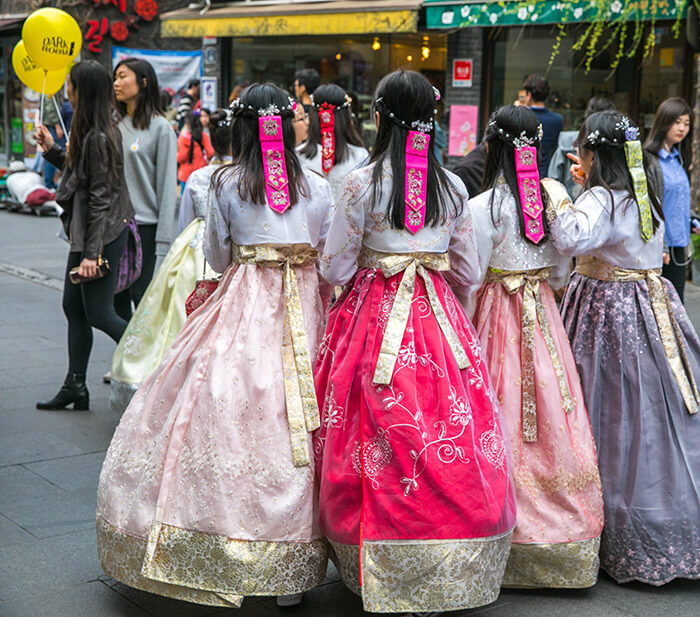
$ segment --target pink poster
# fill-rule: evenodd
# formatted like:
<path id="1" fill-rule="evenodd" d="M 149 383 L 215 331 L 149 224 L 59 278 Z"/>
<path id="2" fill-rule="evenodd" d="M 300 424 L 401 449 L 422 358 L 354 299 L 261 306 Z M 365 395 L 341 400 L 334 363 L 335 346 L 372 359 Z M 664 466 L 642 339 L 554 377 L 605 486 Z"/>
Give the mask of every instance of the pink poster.
<path id="1" fill-rule="evenodd" d="M 451 105 L 450 110 L 449 133 L 449 145 L 448 154 L 451 156 L 463 156 L 475 148 L 477 144 L 477 136 L 478 106 L 468 105 Z"/>

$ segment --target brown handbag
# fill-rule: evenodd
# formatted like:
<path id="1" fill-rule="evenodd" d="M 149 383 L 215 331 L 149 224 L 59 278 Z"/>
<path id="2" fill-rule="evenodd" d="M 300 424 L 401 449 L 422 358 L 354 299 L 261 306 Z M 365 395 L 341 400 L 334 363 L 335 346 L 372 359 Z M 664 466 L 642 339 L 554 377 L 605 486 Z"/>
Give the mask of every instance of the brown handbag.
<path id="1" fill-rule="evenodd" d="M 102 278 L 111 272 L 108 260 L 98 256 L 96 274 L 91 277 L 84 277 L 78 274 L 79 266 L 70 270 L 69 277 L 71 283 L 76 284 L 85 283 Z"/>

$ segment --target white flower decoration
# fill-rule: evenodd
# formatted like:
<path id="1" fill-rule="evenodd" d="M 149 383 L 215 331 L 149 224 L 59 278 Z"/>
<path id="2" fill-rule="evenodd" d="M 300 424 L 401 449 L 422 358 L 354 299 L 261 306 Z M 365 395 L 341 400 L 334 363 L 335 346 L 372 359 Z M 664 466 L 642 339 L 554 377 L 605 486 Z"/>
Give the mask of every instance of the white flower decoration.
<path id="1" fill-rule="evenodd" d="M 489 16 L 489 21 L 493 24 L 495 24 L 498 18 L 497 14 L 493 13 L 492 12 Z"/>
<path id="2" fill-rule="evenodd" d="M 583 13 L 583 9 L 581 7 L 577 7 L 579 8 L 574 9 L 573 15 L 575 19 L 580 19 Z"/>
<path id="3" fill-rule="evenodd" d="M 614 0 L 610 6 L 611 11 L 614 13 L 618 13 L 621 11 L 622 7 L 622 3 L 618 0 Z"/>
<path id="4" fill-rule="evenodd" d="M 526 7 L 522 7 L 518 10 L 517 14 L 517 18 L 520 20 L 524 20 L 528 17 L 528 12 Z"/>
<path id="5" fill-rule="evenodd" d="M 464 5 L 461 9 L 461 11 L 460 12 L 462 17 L 465 18 L 469 16 L 470 14 L 470 8 L 468 5 Z"/>

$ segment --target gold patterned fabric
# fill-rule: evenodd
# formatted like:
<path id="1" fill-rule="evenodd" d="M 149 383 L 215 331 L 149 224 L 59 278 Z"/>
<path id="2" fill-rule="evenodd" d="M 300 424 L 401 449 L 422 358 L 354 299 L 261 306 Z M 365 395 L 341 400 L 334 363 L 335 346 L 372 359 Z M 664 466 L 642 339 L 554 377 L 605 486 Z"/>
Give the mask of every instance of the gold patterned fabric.
<path id="1" fill-rule="evenodd" d="M 294 464 L 298 467 L 310 465 L 310 461 L 306 433 L 315 431 L 320 425 L 320 417 L 314 384 L 310 353 L 307 340 L 303 313 L 297 278 L 294 267 L 312 264 L 318 262 L 318 251 L 306 244 L 280 245 L 263 244 L 259 245 L 233 245 L 232 258 L 234 263 L 267 267 L 279 267 L 284 269 L 285 317 L 282 352 L 287 413 Z"/>
<path id="2" fill-rule="evenodd" d="M 429 302 L 439 326 L 461 369 L 469 367 L 470 363 L 466 353 L 439 299 L 432 279 L 426 270 L 445 271 L 450 269 L 449 258 L 446 253 L 414 253 L 398 254 L 384 253 L 363 247 L 358 257 L 358 267 L 363 268 L 380 269 L 386 278 L 403 273 L 386 326 L 372 383 L 388 385 L 391 381 L 408 320 L 415 291 L 416 275 L 424 281 Z"/>
<path id="3" fill-rule="evenodd" d="M 628 167 L 633 183 L 635 196 L 639 211 L 640 218 L 641 236 L 645 242 L 649 242 L 653 235 L 653 224 L 651 206 L 648 190 L 647 179 L 643 163 L 643 156 L 641 142 L 637 140 L 624 142 L 624 149 Z"/>
<path id="4" fill-rule="evenodd" d="M 643 269 L 637 270 L 621 268 L 592 256 L 577 257 L 576 272 L 584 276 L 598 280 L 614 282 L 629 282 L 646 280 L 652 307 L 665 353 L 689 414 L 695 414 L 700 406 L 700 394 L 689 361 L 683 337 L 677 321 L 665 286 L 661 278 L 661 269 Z"/>
<path id="5" fill-rule="evenodd" d="M 516 588 L 566 588 L 571 589 L 591 587 L 596 584 L 599 567 L 599 558 L 600 536 L 591 539 L 553 544 L 528 543 L 516 543 L 512 544 L 502 586 Z"/>
<path id="6" fill-rule="evenodd" d="M 540 294 L 540 281 L 548 279 L 550 268 L 526 271 L 501 271 L 490 268 L 485 279 L 486 283 L 495 282 L 500 283 L 512 295 L 522 288 L 523 292 L 521 321 L 522 329 L 521 343 L 522 391 L 522 437 L 525 442 L 537 442 L 537 423 L 534 361 L 535 331 L 538 323 L 544 340 L 549 351 L 553 367 L 556 373 L 564 410 L 568 413 L 574 410 L 574 405 L 560 358 L 556 349 Z"/>
<path id="7" fill-rule="evenodd" d="M 343 580 L 350 589 L 362 597 L 364 610 L 371 612 L 410 612 L 463 610 L 489 604 L 495 601 L 498 596 L 511 545 L 512 531 L 498 536 L 463 540 L 426 540 L 362 541 L 362 567 L 360 587 L 360 552 L 358 546 L 332 543 L 333 557 Z"/>
<path id="8" fill-rule="evenodd" d="M 121 532 L 99 516 L 97 522 L 98 553 L 105 573 L 132 587 L 160 595 L 211 606 L 239 607 L 245 595 L 286 595 L 306 591 L 315 587 L 325 578 L 328 549 L 328 543 L 323 539 L 306 542 L 274 542 L 238 540 L 207 533 L 191 531 L 163 524 L 154 525 L 150 534 L 157 534 L 157 548 L 151 556 L 147 556 L 147 540 Z"/>

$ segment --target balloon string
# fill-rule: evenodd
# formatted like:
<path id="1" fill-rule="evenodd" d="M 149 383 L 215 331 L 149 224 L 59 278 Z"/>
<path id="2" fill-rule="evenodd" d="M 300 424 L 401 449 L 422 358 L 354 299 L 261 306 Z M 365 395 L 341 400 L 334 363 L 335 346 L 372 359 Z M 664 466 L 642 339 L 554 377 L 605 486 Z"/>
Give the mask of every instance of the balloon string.
<path id="1" fill-rule="evenodd" d="M 56 100 L 55 95 L 53 95 L 50 97 L 53 103 L 59 119 L 60 124 L 62 128 L 66 141 L 69 141 L 69 133 L 66 129 L 62 115 L 60 109 Z"/>
<path id="2" fill-rule="evenodd" d="M 44 77 L 42 85 L 41 99 L 40 104 L 40 125 L 43 125 L 44 102 L 45 94 L 45 88 L 47 76 L 47 72 L 45 69 L 44 73 Z"/>

